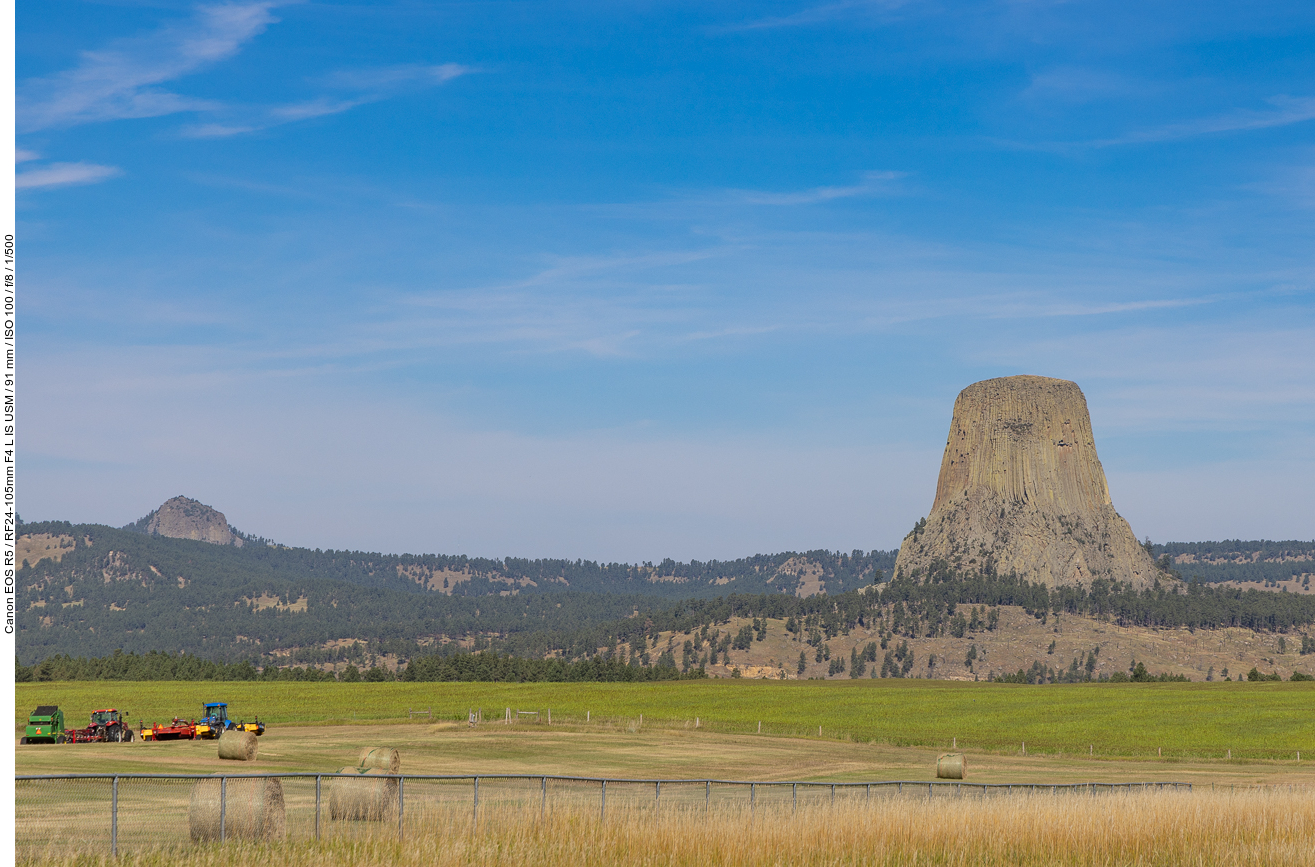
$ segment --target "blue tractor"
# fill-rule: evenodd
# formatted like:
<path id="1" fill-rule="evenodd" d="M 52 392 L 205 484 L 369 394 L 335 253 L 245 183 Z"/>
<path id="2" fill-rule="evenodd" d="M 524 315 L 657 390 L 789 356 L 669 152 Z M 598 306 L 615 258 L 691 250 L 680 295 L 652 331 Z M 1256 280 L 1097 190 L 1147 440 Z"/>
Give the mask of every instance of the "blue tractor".
<path id="1" fill-rule="evenodd" d="M 256 719 L 254 723 L 235 722 L 228 718 L 227 703 L 221 702 L 203 704 L 204 712 L 202 718 L 197 720 L 196 727 L 196 736 L 201 738 L 210 739 L 218 738 L 223 732 L 232 730 L 239 731 L 250 731 L 259 736 L 265 732 L 265 724 Z"/>

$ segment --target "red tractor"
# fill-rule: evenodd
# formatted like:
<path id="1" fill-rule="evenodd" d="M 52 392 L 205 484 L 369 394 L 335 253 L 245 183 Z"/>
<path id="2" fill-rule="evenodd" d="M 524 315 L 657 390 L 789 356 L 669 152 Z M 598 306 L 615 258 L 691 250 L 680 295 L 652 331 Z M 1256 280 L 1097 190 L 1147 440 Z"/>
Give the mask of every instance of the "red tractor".
<path id="1" fill-rule="evenodd" d="M 91 712 L 89 727 L 81 729 L 66 729 L 65 734 L 68 743 L 119 742 L 130 742 L 133 738 L 133 733 L 126 723 L 126 713 L 122 715 L 115 709 L 104 709 Z"/>

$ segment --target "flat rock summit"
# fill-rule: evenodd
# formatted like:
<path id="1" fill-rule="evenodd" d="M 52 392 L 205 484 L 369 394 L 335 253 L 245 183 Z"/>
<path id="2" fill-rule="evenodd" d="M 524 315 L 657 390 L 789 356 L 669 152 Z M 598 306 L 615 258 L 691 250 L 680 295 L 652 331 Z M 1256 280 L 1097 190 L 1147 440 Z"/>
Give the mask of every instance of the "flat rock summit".
<path id="1" fill-rule="evenodd" d="M 1038 376 L 1016 376 L 982 381 L 965 388 L 956 399 L 932 511 L 903 541 L 896 564 L 896 574 L 930 573 L 941 561 L 960 572 L 1010 574 L 1054 587 L 1104 578 L 1139 587 L 1150 586 L 1160 573 L 1149 555 L 1138 542 L 1127 521 L 1114 510 L 1096 448 L 1085 397 L 1074 382 Z"/>

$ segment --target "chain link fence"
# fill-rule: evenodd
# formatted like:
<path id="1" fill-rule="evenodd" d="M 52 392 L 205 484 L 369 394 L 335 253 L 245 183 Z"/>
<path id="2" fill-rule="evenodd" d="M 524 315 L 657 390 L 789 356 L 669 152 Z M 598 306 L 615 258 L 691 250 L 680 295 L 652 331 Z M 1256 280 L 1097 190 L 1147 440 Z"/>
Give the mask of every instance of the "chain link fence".
<path id="1" fill-rule="evenodd" d="M 1191 784 L 1174 782 L 1056 785 L 897 781 L 849 783 L 610 779 L 536 775 L 424 775 L 283 773 L 279 774 L 175 775 L 152 774 L 19 776 L 15 778 L 17 854 L 24 858 L 108 852 L 112 854 L 146 848 L 184 848 L 195 843 L 247 839 L 296 841 L 375 836 L 383 832 L 404 839 L 409 832 L 464 821 L 477 828 L 481 817 L 514 811 L 595 810 L 602 819 L 618 813 L 659 816 L 674 812 L 783 812 L 902 798 L 933 799 L 1030 795 L 1094 795 L 1116 791 L 1191 790 Z"/>

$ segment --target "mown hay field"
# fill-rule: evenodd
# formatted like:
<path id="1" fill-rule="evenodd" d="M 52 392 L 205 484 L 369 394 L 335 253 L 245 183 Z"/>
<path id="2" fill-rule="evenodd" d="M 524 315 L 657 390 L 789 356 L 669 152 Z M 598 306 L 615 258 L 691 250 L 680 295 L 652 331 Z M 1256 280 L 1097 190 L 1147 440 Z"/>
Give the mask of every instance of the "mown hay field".
<path id="1" fill-rule="evenodd" d="M 1220 758 L 1292 760 L 1298 751 L 1315 760 L 1315 683 L 1235 683 L 1091 684 L 1034 686 L 937 681 L 756 681 L 734 679 L 636 684 L 580 683 L 423 683 L 91 682 L 18 684 L 16 730 L 21 732 L 28 712 L 39 704 L 59 704 L 72 724 L 83 725 L 90 710 L 112 706 L 129 713 L 131 723 L 197 715 L 204 701 L 228 701 L 233 718 L 260 718 L 272 727 L 364 723 L 375 725 L 408 722 L 407 710 L 432 708 L 434 720 L 465 720 L 468 710 L 481 708 L 486 721 L 500 720 L 507 710 L 541 711 L 540 725 L 550 709 L 554 726 L 605 726 L 634 729 L 642 716 L 644 729 L 690 727 L 725 734 L 762 733 L 766 736 L 831 739 L 941 749 L 956 743 L 959 750 L 1005 754 L 1020 753 L 1025 742 L 1027 754 L 1092 754 L 1111 757 Z"/>
<path id="2" fill-rule="evenodd" d="M 184 848 L 134 849 L 114 860 L 103 854 L 60 859 L 65 863 L 166 867 L 182 859 L 197 867 L 269 863 L 289 867 L 430 867 L 436 865 L 575 867 L 585 864 L 628 864 L 733 867 L 766 864 L 837 865 L 1150 865 L 1315 865 L 1315 802 L 1306 791 L 1251 790 L 1235 792 L 1155 792 L 1085 796 L 1016 795 L 996 798 L 896 799 L 790 808 L 688 810 L 663 813 L 577 808 L 487 812 L 475 822 L 470 810 L 446 810 L 408 822 L 405 840 L 398 841 L 396 827 L 378 827 L 370 835 L 325 833 L 325 839 L 266 844 L 240 842 Z M 56 852 L 21 851 L 20 863 L 46 863 Z"/>

